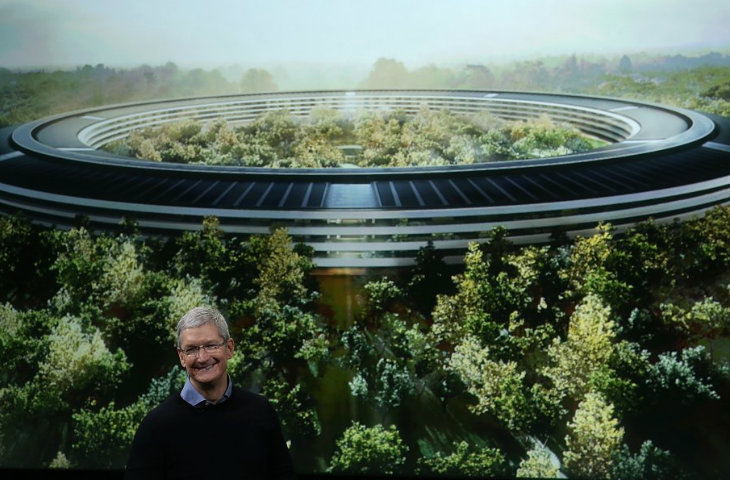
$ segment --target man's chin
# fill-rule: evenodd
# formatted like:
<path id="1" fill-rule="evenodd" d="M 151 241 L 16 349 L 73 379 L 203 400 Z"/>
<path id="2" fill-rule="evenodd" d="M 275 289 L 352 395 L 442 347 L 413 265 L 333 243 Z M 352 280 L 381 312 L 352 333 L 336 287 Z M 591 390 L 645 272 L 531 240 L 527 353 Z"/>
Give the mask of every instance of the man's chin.
<path id="1" fill-rule="evenodd" d="M 220 376 L 215 365 L 210 368 L 206 369 L 197 369 L 192 372 L 191 377 L 197 382 L 203 386 L 213 384 Z"/>

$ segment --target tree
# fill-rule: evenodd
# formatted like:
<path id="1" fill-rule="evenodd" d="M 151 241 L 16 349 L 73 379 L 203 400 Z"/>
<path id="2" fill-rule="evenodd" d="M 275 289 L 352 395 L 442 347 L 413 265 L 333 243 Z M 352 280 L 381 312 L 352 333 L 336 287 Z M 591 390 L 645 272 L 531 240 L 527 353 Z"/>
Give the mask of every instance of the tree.
<path id="1" fill-rule="evenodd" d="M 554 73 L 556 83 L 563 91 L 568 90 L 580 83 L 580 72 L 577 59 L 575 53 L 566 58 L 566 60 L 558 67 L 556 69 Z"/>
<path id="2" fill-rule="evenodd" d="M 56 244 L 54 235 L 38 226 L 32 225 L 28 219 L 18 214 L 0 217 L 0 302 L 8 301 L 20 308 L 27 306 L 41 306 L 53 295 L 56 285 L 55 275 L 49 275 L 48 271 L 56 255 Z"/>
<path id="3" fill-rule="evenodd" d="M 726 307 L 712 297 L 707 297 L 702 300 L 694 303 L 688 308 L 667 301 L 661 305 L 662 320 L 667 325 L 674 327 L 681 336 L 695 342 L 705 339 L 715 338 L 720 335 L 730 333 L 730 307 Z"/>
<path id="4" fill-rule="evenodd" d="M 471 243 L 464 258 L 465 268 L 464 273 L 453 277 L 457 292 L 453 297 L 439 296 L 433 313 L 434 319 L 434 332 L 439 336 L 441 341 L 448 341 L 455 344 L 469 332 L 486 344 L 493 344 L 500 341 L 500 331 L 508 322 L 512 312 L 524 309 L 528 301 L 526 293 L 519 284 L 513 281 L 516 269 L 507 257 L 507 251 L 512 248 L 503 237 L 506 233 L 501 229 L 491 233 L 489 240 L 482 245 Z"/>
<path id="5" fill-rule="evenodd" d="M 292 168 L 324 168 L 339 167 L 346 161 L 342 150 L 333 145 L 326 137 L 314 135 L 310 135 L 300 139 L 293 148 L 293 157 L 288 166 Z"/>
<path id="6" fill-rule="evenodd" d="M 301 386 L 319 373 L 318 365 L 329 353 L 329 342 L 324 329 L 309 307 L 316 295 L 305 285 L 306 273 L 313 267 L 308 253 L 295 247 L 284 229 L 277 229 L 269 236 L 251 237 L 243 259 L 250 258 L 255 276 L 244 298 L 234 299 L 228 307 L 232 334 L 239 346 L 240 358 L 231 362 L 230 373 L 236 383 L 262 389 L 285 412 L 282 417 L 286 433 L 291 436 L 312 438 L 320 432 L 319 420 L 309 393 Z"/>
<path id="7" fill-rule="evenodd" d="M 240 86 L 243 93 L 275 92 L 279 90 L 273 77 L 269 72 L 263 69 L 251 68 L 244 73 L 241 79 Z"/>
<path id="8" fill-rule="evenodd" d="M 399 406 L 405 396 L 413 391 L 414 387 L 410 372 L 399 362 L 386 358 L 379 358 L 375 364 L 374 369 L 367 373 L 367 377 L 363 376 L 363 370 L 359 371 L 349 384 L 351 393 L 356 397 L 372 398 L 377 406 L 382 409 L 394 408 Z"/>
<path id="9" fill-rule="evenodd" d="M 117 242 L 111 244 L 105 255 L 102 274 L 99 280 L 99 294 L 106 311 L 117 308 L 132 309 L 139 303 L 144 292 L 142 288 L 144 284 L 144 267 L 136 242 L 130 239 L 126 240 L 119 236 Z"/>
<path id="10" fill-rule="evenodd" d="M 304 389 L 302 383 L 292 384 L 281 376 L 268 375 L 262 387 L 262 394 L 266 396 L 280 416 L 283 430 L 290 438 L 316 438 L 321 432 L 321 426 L 314 401 L 308 391 Z"/>
<path id="11" fill-rule="evenodd" d="M 56 273 L 61 289 L 66 292 L 70 300 L 72 312 L 77 313 L 80 309 L 80 305 L 87 300 L 96 298 L 95 294 L 98 290 L 98 283 L 103 273 L 105 256 L 104 247 L 109 245 L 109 237 L 96 238 L 84 227 L 72 229 L 66 233 L 59 233 L 60 252 L 51 268 Z"/>
<path id="12" fill-rule="evenodd" d="M 624 432 L 613 415 L 613 406 L 605 401 L 601 395 L 589 391 L 579 405 L 572 420 L 568 425 L 568 433 L 565 438 L 566 448 L 563 457 L 564 465 L 569 473 L 580 478 L 609 478 L 612 471 L 614 459 L 620 448 Z"/>
<path id="13" fill-rule="evenodd" d="M 453 88 L 455 83 L 455 74 L 451 69 L 439 67 L 433 64 L 428 64 L 409 73 L 409 87 L 423 89 L 436 89 Z"/>
<path id="14" fill-rule="evenodd" d="M 678 225 L 679 230 L 675 231 L 671 239 L 675 243 L 670 246 L 672 253 L 682 259 L 677 273 L 684 279 L 710 278 L 714 275 L 721 274 L 730 268 L 730 206 L 721 205 L 708 210 L 703 217 Z"/>
<path id="15" fill-rule="evenodd" d="M 527 453 L 527 458 L 522 459 L 516 472 L 516 477 L 521 478 L 560 478 L 560 464 L 558 459 L 549 451 L 545 445 L 539 442 L 535 442 L 535 445 Z"/>
<path id="16" fill-rule="evenodd" d="M 550 365 L 542 369 L 542 374 L 550 379 L 555 389 L 562 394 L 580 398 L 591 388 L 591 377 L 605 369 L 614 351 L 614 324 L 610 319 L 610 310 L 596 295 L 589 295 L 578 305 L 570 319 L 567 338 L 563 343 L 556 337 L 548 350 L 548 356 L 551 361 Z"/>
<path id="17" fill-rule="evenodd" d="M 457 345 L 449 361 L 449 368 L 456 372 L 467 387 L 468 391 L 477 398 L 477 404 L 469 407 L 476 414 L 489 413 L 493 415 L 510 430 L 527 431 L 536 418 L 529 398 L 525 392 L 524 383 L 525 371 L 519 371 L 515 362 L 494 361 L 489 358 L 489 349 L 482 347 L 474 337 L 466 337 L 463 342 Z"/>
<path id="18" fill-rule="evenodd" d="M 717 387 L 728 374 L 727 364 L 717 368 L 713 363 L 704 345 L 685 349 L 679 353 L 675 351 L 660 354 L 658 360 L 649 370 L 647 374 L 647 385 L 656 400 L 666 399 L 672 403 L 679 402 L 682 407 L 686 408 L 702 400 L 719 400 L 720 396 L 717 391 Z"/>
<path id="19" fill-rule="evenodd" d="M 72 401 L 72 394 L 79 395 L 89 401 L 97 401 L 106 397 L 117 387 L 123 375 L 129 367 L 124 352 L 119 350 L 113 353 L 106 346 L 99 330 L 94 327 L 85 332 L 80 321 L 71 316 L 60 320 L 49 336 L 49 349 L 45 359 L 38 365 L 38 375 L 34 380 L 44 393 L 38 400 L 37 408 L 53 410 L 57 408 L 67 408 L 68 402 Z"/>
<path id="20" fill-rule="evenodd" d="M 671 453 L 655 446 L 651 440 L 647 440 L 641 444 L 639 451 L 633 455 L 627 445 L 623 445 L 617 453 L 614 460 L 610 477 L 623 480 L 659 480 L 669 478 L 683 478 L 681 470 L 672 459 Z"/>
<path id="21" fill-rule="evenodd" d="M 631 73 L 632 69 L 632 63 L 630 57 L 627 56 L 629 55 L 623 55 L 620 60 L 618 65 L 619 71 L 620 73 L 625 74 Z"/>
<path id="22" fill-rule="evenodd" d="M 564 272 L 564 279 L 569 282 L 570 293 L 577 296 L 591 294 L 599 295 L 612 308 L 619 310 L 631 302 L 633 287 L 620 272 L 614 268 L 616 257 L 621 251 L 616 248 L 613 236 L 613 227 L 609 224 L 600 223 L 596 229 L 596 234 L 590 237 L 580 237 L 576 239 L 570 254 L 571 267 Z"/>
<path id="23" fill-rule="evenodd" d="M 92 407 L 83 408 L 72 415 L 73 423 L 73 443 L 71 447 L 71 457 L 75 466 L 85 468 L 121 468 L 126 461 L 133 438 L 140 423 L 146 414 L 172 394 L 179 392 L 185 380 L 185 372 L 176 365 L 163 377 L 153 378 L 146 392 L 130 405 L 118 409 L 114 401 L 97 410 Z"/>
<path id="24" fill-rule="evenodd" d="M 19 312 L 11 304 L 0 304 L 0 362 L 5 366 L 0 373 L 0 387 L 15 384 L 22 384 L 30 380 L 37 370 L 37 362 L 44 356 L 47 349 L 47 336 L 51 327 L 47 325 L 35 325 L 34 317 L 38 317 L 37 314 Z"/>
<path id="25" fill-rule="evenodd" d="M 492 477 L 503 475 L 506 469 L 506 463 L 504 455 L 497 448 L 483 447 L 475 447 L 464 441 L 454 443 L 452 453 L 445 455 L 438 451 L 434 456 L 418 458 L 418 473 L 429 475 L 444 475 L 478 477 Z"/>
<path id="26" fill-rule="evenodd" d="M 221 228 L 219 218 L 212 216 L 204 217 L 200 230 L 192 232 L 185 232 L 177 241 L 177 252 L 174 259 L 175 270 L 178 277 L 190 276 L 199 278 L 204 282 L 205 286 L 221 293 L 225 292 L 231 281 L 231 271 L 238 259 L 235 252 L 229 245 L 225 235 Z"/>
<path id="27" fill-rule="evenodd" d="M 358 144 L 363 147 L 361 166 L 389 166 L 393 156 L 402 148 L 401 141 L 402 129 L 405 118 L 401 122 L 399 117 L 402 112 L 395 111 L 389 116 L 381 112 L 363 111 L 356 117 L 354 133 Z"/>
<path id="28" fill-rule="evenodd" d="M 400 472 L 405 464 L 408 447 L 404 444 L 396 427 L 392 425 L 386 429 L 381 424 L 369 428 L 354 421 L 336 442 L 336 449 L 330 461 L 328 471 L 333 473 L 352 474 L 358 475 L 369 474 L 392 475 Z"/>
<path id="29" fill-rule="evenodd" d="M 399 407 L 406 398 L 420 395 L 428 389 L 436 388 L 444 374 L 442 370 L 442 354 L 432 345 L 427 328 L 416 315 L 412 318 L 398 313 L 387 312 L 371 320 L 369 316 L 362 319 L 354 326 L 343 333 L 341 337 L 345 352 L 341 359 L 343 366 L 353 370 L 355 374 L 349 383 L 350 391 L 353 396 L 367 400 L 367 404 L 377 406 L 383 416 L 391 409 Z"/>
<path id="30" fill-rule="evenodd" d="M 386 277 L 382 277 L 380 280 L 370 281 L 364 285 L 363 289 L 366 296 L 367 314 L 368 320 L 377 321 L 380 316 L 390 309 L 397 300 L 402 299 L 404 293 L 394 282 Z"/>
<path id="31" fill-rule="evenodd" d="M 15 331 L 22 343 L 30 341 L 23 353 L 28 353 L 26 362 L 15 364 L 22 369 L 0 385 L 0 461 L 5 465 L 36 467 L 49 464 L 56 452 L 66 450 L 72 411 L 80 406 L 109 402 L 129 367 L 123 351 L 119 350 L 113 353 L 107 347 L 99 330 L 74 317 L 55 318 L 42 311 L 22 313 L 23 321 Z M 30 334 L 41 336 L 33 340 L 23 338 Z M 8 434 L 12 434 L 12 442 L 7 442 Z M 4 326 L 13 326 L 6 320 Z"/>
<path id="32" fill-rule="evenodd" d="M 426 246 L 420 248 L 416 255 L 415 264 L 410 271 L 408 284 L 406 289 L 410 298 L 414 300 L 420 312 L 426 314 L 430 314 L 435 306 L 437 295 L 451 293 L 453 285 L 448 274 L 448 268 L 443 259 L 443 253 L 435 248 L 433 242 L 429 240 Z"/>
<path id="33" fill-rule="evenodd" d="M 492 71 L 487 67 L 483 65 L 467 65 L 462 73 L 463 78 L 461 82 L 460 88 L 473 89 L 490 89 L 495 87 L 496 83 L 496 79 Z"/>
<path id="34" fill-rule="evenodd" d="M 408 86 L 409 73 L 403 63 L 394 59 L 384 58 L 379 58 L 375 63 L 365 81 L 361 84 L 361 88 L 369 89 L 386 88 L 404 88 Z"/>
<path id="35" fill-rule="evenodd" d="M 313 299 L 304 283 L 305 275 L 313 266 L 311 260 L 299 254 L 293 247 L 292 241 L 286 230 L 281 228 L 273 231 L 271 235 L 252 239 L 252 254 L 258 258 L 257 266 L 258 274 L 253 284 L 258 288 L 257 301 L 261 306 L 273 301 L 283 304 L 304 305 Z"/>

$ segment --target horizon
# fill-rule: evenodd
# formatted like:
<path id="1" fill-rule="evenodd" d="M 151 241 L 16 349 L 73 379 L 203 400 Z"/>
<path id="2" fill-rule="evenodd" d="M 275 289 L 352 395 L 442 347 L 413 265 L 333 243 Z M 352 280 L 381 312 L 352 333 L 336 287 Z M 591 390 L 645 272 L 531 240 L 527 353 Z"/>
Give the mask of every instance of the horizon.
<path id="1" fill-rule="evenodd" d="M 162 1 L 92 2 L 88 0 L 69 0 L 62 3 L 37 0 L 0 0 L 0 67 L 19 70 L 46 68 L 71 69 L 77 66 L 102 64 L 112 68 L 132 68 L 143 65 L 162 65 L 171 62 L 184 69 L 262 68 L 267 69 L 368 69 L 380 58 L 391 58 L 403 63 L 409 70 L 431 65 L 451 67 L 468 64 L 499 65 L 520 61 L 569 56 L 614 58 L 626 55 L 684 54 L 730 51 L 727 23 L 730 18 L 730 4 L 722 0 L 698 0 L 689 6 L 678 0 L 650 0 L 639 5 L 627 0 L 582 2 L 571 0 L 556 5 L 548 0 L 517 0 L 506 5 L 471 0 L 418 2 L 412 0 L 356 2 L 314 0 L 303 3 L 284 0 L 240 3 L 221 0 L 202 6 L 195 2 L 176 4 Z M 676 42 L 681 30 L 682 43 Z"/>
<path id="2" fill-rule="evenodd" d="M 640 50 L 609 54 L 590 52 L 577 52 L 560 54 L 529 56 L 497 60 L 486 59 L 482 62 L 459 61 L 441 62 L 428 62 L 420 64 L 407 65 L 399 58 L 383 56 L 376 59 L 370 64 L 334 63 L 297 61 L 250 65 L 239 62 L 203 65 L 190 63 L 179 63 L 172 60 L 162 61 L 157 63 L 141 62 L 117 63 L 113 62 L 50 64 L 41 64 L 21 66 L 11 66 L 0 63 L 0 68 L 20 73 L 39 71 L 69 71 L 88 66 L 96 67 L 100 65 L 110 69 L 131 70 L 147 66 L 153 68 L 161 67 L 170 63 L 182 70 L 189 71 L 199 69 L 207 71 L 234 69 L 245 69 L 253 68 L 273 71 L 277 69 L 298 68 L 310 69 L 321 68 L 330 68 L 368 71 L 378 60 L 387 59 L 403 63 L 409 71 L 431 66 L 442 68 L 460 68 L 470 65 L 481 65 L 493 68 L 508 67 L 521 62 L 548 61 L 559 62 L 573 56 L 589 61 L 598 62 L 608 62 L 617 61 L 625 55 L 631 58 L 645 58 L 653 60 L 665 57 L 678 56 L 689 58 L 698 58 L 713 54 L 730 56 L 730 44 L 726 46 L 709 47 L 669 47 L 652 51 Z"/>

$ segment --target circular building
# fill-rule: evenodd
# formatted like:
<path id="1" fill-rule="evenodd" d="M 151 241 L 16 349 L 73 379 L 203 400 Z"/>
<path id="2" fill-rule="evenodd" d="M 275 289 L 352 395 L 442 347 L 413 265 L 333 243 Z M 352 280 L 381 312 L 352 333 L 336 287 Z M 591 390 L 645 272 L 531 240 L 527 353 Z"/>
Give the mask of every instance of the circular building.
<path id="1" fill-rule="evenodd" d="M 730 203 L 730 123 L 728 119 L 680 109 L 617 99 L 537 93 L 467 91 L 399 90 L 300 92 L 159 101 L 86 109 L 0 130 L 0 210 L 9 214 L 19 210 L 38 222 L 68 229 L 83 214 L 94 229 L 116 229 L 123 217 L 134 218 L 145 234 L 170 234 L 199 229 L 205 216 L 218 216 L 222 230 L 240 235 L 266 234 L 274 227 L 286 227 L 293 239 L 313 247 L 315 264 L 321 267 L 392 267 L 412 264 L 417 251 L 431 241 L 451 261 L 459 261 L 469 242 L 478 241 L 496 226 L 506 227 L 513 243 L 546 243 L 553 233 L 590 234 L 599 221 L 611 222 L 619 231 L 650 217 L 662 223 L 699 215 L 712 206 Z M 114 155 L 98 149 L 137 130 L 191 117 L 203 122 L 224 118 L 231 124 L 244 124 L 269 111 L 286 110 L 296 116 L 307 117 L 314 108 L 326 108 L 348 113 L 371 110 L 416 113 L 423 107 L 466 115 L 486 111 L 508 121 L 546 116 L 607 142 L 607 146 L 584 153 L 541 159 L 439 167 L 378 168 L 282 169 L 189 165 L 152 162 Z"/>

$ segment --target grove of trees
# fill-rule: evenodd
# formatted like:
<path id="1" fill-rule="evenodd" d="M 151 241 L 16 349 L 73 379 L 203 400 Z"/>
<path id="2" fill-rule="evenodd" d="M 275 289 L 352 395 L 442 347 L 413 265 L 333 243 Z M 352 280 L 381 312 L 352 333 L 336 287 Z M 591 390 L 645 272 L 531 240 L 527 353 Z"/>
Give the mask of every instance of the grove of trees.
<path id="1" fill-rule="evenodd" d="M 104 146 L 107 151 L 151 161 L 216 165 L 229 165 L 277 168 L 317 168 L 347 166 L 374 167 L 398 167 L 467 164 L 562 155 L 587 151 L 603 144 L 600 140 L 590 138 L 568 125 L 558 125 L 545 116 L 529 121 L 504 121 L 484 111 L 473 116 L 458 115 L 445 111 L 432 111 L 424 104 L 416 115 L 408 116 L 404 111 L 384 112 L 362 111 L 353 121 L 336 110 L 314 109 L 306 119 L 298 119 L 287 111 L 275 111 L 263 114 L 247 125 L 231 128 L 223 118 L 206 125 L 191 118 L 159 127 L 132 131 L 128 137 Z M 346 154 L 346 149 L 355 150 Z"/>
<path id="2" fill-rule="evenodd" d="M 609 224 L 600 224 L 593 236 L 555 240 L 550 245 L 518 247 L 508 242 L 504 229 L 494 229 L 482 244 L 471 244 L 460 267 L 446 265 L 430 244 L 423 248 L 413 269 L 371 273 L 355 299 L 361 306 L 352 321 L 344 324 L 326 313 L 307 246 L 294 245 L 284 229 L 245 239 L 224 233 L 215 218 L 208 218 L 199 230 L 171 238 L 144 237 L 129 220 L 114 234 L 88 231 L 81 218 L 78 227 L 65 232 L 35 225 L 17 215 L 0 218 L 0 354 L 5 367 L 0 375 L 0 467 L 122 468 L 137 424 L 152 407 L 181 386 L 185 376 L 175 360 L 173 329 L 181 314 L 196 304 L 214 305 L 226 312 L 238 350 L 229 364 L 235 382 L 269 397 L 279 412 L 298 469 L 303 472 L 493 476 L 608 478 L 724 477 L 730 470 L 726 454 L 730 441 L 728 354 L 730 341 L 730 207 L 715 207 L 702 218 L 679 224 L 645 222 L 618 236 Z"/>

